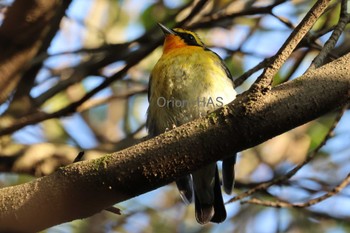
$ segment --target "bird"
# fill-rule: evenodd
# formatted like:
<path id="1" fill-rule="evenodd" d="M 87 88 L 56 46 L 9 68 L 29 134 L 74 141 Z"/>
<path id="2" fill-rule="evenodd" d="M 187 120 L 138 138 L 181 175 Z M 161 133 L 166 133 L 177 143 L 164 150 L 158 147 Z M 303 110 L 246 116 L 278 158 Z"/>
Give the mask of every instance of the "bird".
<path id="1" fill-rule="evenodd" d="M 170 29 L 162 24 L 158 23 L 164 35 L 163 53 L 151 72 L 148 93 L 149 106 L 147 112 L 146 126 L 150 137 L 154 137 L 176 127 L 198 118 L 204 117 L 210 112 L 234 100 L 236 96 L 232 77 L 229 70 L 218 54 L 207 48 L 195 32 L 181 28 Z M 195 208 L 195 216 L 198 223 L 203 224 L 210 222 L 219 223 L 224 221 L 227 215 L 222 196 L 220 179 L 217 164 L 213 163 L 176 180 L 177 187 L 184 202 L 188 204 L 194 200 Z M 224 191 L 230 195 L 234 182 L 234 167 L 236 160 L 236 153 L 224 159 L 222 165 L 222 175 Z"/>

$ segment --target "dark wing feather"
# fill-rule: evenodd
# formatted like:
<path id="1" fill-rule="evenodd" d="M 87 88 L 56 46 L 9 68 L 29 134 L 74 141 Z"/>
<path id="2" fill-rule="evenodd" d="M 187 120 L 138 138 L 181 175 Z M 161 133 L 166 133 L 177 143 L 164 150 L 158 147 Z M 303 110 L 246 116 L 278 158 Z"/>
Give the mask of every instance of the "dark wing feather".
<path id="1" fill-rule="evenodd" d="M 219 223 L 223 222 L 226 218 L 226 211 L 223 200 L 220 184 L 219 174 L 218 172 L 218 168 L 216 167 L 215 179 L 214 192 L 214 214 L 211 220 L 211 222 Z"/>
<path id="2" fill-rule="evenodd" d="M 234 172 L 234 168 L 236 161 L 236 154 L 223 160 L 222 166 L 222 170 L 223 184 L 224 190 L 227 194 L 231 194 L 233 186 L 234 186 L 235 175 Z"/>

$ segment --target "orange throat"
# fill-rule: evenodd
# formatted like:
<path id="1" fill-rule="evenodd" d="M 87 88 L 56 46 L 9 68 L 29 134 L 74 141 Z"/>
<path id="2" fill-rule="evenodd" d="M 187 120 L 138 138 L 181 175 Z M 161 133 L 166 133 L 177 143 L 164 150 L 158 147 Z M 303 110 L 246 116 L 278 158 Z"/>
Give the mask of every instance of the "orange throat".
<path id="1" fill-rule="evenodd" d="M 163 48 L 163 52 L 164 54 L 169 52 L 174 49 L 183 47 L 187 46 L 183 39 L 178 36 L 170 34 L 168 35 L 166 35 L 164 44 Z"/>

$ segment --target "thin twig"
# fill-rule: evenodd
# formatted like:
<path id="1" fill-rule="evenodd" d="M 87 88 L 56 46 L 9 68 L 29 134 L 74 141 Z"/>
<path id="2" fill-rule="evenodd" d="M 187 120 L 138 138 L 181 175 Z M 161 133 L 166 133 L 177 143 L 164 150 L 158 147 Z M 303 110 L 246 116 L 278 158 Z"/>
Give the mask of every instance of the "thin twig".
<path id="1" fill-rule="evenodd" d="M 183 20 L 176 25 L 176 27 L 181 27 L 187 22 L 191 22 L 189 21 L 200 12 L 208 2 L 208 0 L 201 0 L 199 1 L 198 1 L 196 5 L 191 9 L 191 13 Z"/>
<path id="2" fill-rule="evenodd" d="M 306 15 L 299 25 L 293 31 L 289 37 L 274 57 L 271 63 L 264 71 L 257 80 L 255 84 L 252 86 L 251 91 L 255 92 L 256 91 L 261 91 L 263 92 L 270 89 L 273 78 L 284 63 L 300 42 L 308 32 L 324 11 L 328 5 L 331 0 L 318 0 L 315 4 Z"/>
<path id="3" fill-rule="evenodd" d="M 234 86 L 237 87 L 243 84 L 251 75 L 267 66 L 271 61 L 272 58 L 270 57 L 271 58 L 266 58 L 258 64 L 247 71 L 239 77 L 238 78 L 234 80 Z"/>
<path id="4" fill-rule="evenodd" d="M 295 29 L 295 25 L 293 25 L 293 23 L 291 21 L 284 17 L 279 16 L 272 12 L 270 14 L 282 23 L 289 28 L 294 30 Z"/>
<path id="5" fill-rule="evenodd" d="M 261 200 L 256 198 L 253 198 L 249 200 L 242 201 L 241 203 L 244 204 L 248 203 L 252 204 L 256 204 L 270 207 L 279 208 L 283 207 L 284 208 L 292 207 L 297 208 L 302 208 L 309 207 L 316 204 L 321 202 L 329 198 L 334 196 L 343 190 L 350 182 L 350 172 L 343 180 L 341 183 L 328 192 L 321 196 L 316 198 L 310 199 L 309 201 L 301 203 L 291 203 L 284 201 L 280 200 L 272 201 Z"/>
<path id="6" fill-rule="evenodd" d="M 341 5 L 341 10 L 339 19 L 338 23 L 335 27 L 329 39 L 328 39 L 320 53 L 315 57 L 311 64 L 309 68 L 306 72 L 313 70 L 319 67 L 324 63 L 325 59 L 333 48 L 334 48 L 340 36 L 344 30 L 346 26 L 350 21 L 350 13 L 347 12 L 347 4 L 348 0 L 342 0 Z"/>
<path id="7" fill-rule="evenodd" d="M 349 106 L 350 105 L 345 105 L 340 111 L 335 118 L 333 123 L 329 129 L 326 135 L 320 144 L 316 147 L 314 151 L 308 154 L 304 161 L 296 166 L 294 168 L 284 175 L 273 179 L 269 181 L 260 184 L 232 198 L 225 203 L 231 203 L 249 196 L 259 191 L 264 190 L 265 190 L 273 185 L 275 185 L 283 182 L 289 179 L 297 173 L 303 166 L 307 164 L 316 156 L 318 152 L 325 144 L 329 138 L 333 136 L 333 131 L 343 115 Z"/>
<path id="8" fill-rule="evenodd" d="M 261 7 L 258 7 L 252 6 L 243 10 L 238 12 L 237 12 L 234 8 L 232 13 L 222 14 L 222 12 L 205 17 L 199 22 L 192 25 L 191 26 L 192 29 L 201 28 L 207 28 L 213 25 L 217 25 L 219 23 L 226 22 L 224 21 L 231 20 L 237 17 L 250 15 L 265 14 L 272 12 L 273 8 L 287 1 L 285 0 L 277 0 L 270 5 Z"/>
<path id="9" fill-rule="evenodd" d="M 96 99 L 92 99 L 88 101 L 87 101 L 77 108 L 77 112 L 82 112 L 92 108 L 99 107 L 97 106 L 103 105 L 113 100 L 122 99 L 127 99 L 135 95 L 148 93 L 147 92 L 147 89 L 140 89 L 142 90 L 132 91 L 122 94 L 109 96 L 107 97 Z"/>
<path id="10" fill-rule="evenodd" d="M 291 77 L 296 71 L 300 66 L 302 62 L 310 51 L 310 49 L 306 49 L 306 50 L 300 52 L 295 60 L 294 64 L 293 65 L 286 76 L 284 80 L 285 81 L 291 80 L 290 79 Z"/>
<path id="11" fill-rule="evenodd" d="M 129 69 L 135 65 L 152 51 L 158 46 L 159 41 L 154 41 L 153 43 L 149 43 L 145 48 L 134 52 L 130 57 L 126 66 L 118 72 L 102 82 L 102 83 L 87 93 L 80 99 L 59 110 L 52 113 L 46 113 L 42 112 L 36 113 L 32 115 L 23 117 L 17 120 L 16 122 L 9 126 L 0 130 L 0 135 L 6 135 L 11 133 L 28 125 L 34 124 L 40 122 L 50 119 L 66 116 L 75 112 L 76 112 L 77 108 L 82 105 L 82 104 L 100 91 L 109 86 L 113 82 L 122 78 L 126 74 Z"/>
<path id="12" fill-rule="evenodd" d="M 55 112 L 51 113 L 46 113 L 42 112 L 36 113 L 32 115 L 23 117 L 19 119 L 14 123 L 6 128 L 0 129 L 0 136 L 9 134 L 26 126 L 44 121 L 50 119 L 66 116 L 75 112 L 79 106 L 80 106 L 94 95 L 108 86 L 115 81 L 121 79 L 126 74 L 129 69 L 135 65 L 145 57 L 157 47 L 161 42 L 163 38 L 160 38 L 151 42 L 149 40 L 148 33 L 145 33 L 145 35 L 140 37 L 138 40 L 141 44 L 146 39 L 147 46 L 145 45 L 138 50 L 129 54 L 126 66 L 121 70 L 107 79 L 99 85 L 89 92 L 85 94 L 82 98 Z M 200 5 L 207 2 L 203 0 L 194 7 L 199 11 L 204 5 Z M 184 25 L 185 21 L 189 20 L 195 15 L 191 14 L 190 13 L 190 17 L 185 17 L 187 18 L 179 23 Z"/>

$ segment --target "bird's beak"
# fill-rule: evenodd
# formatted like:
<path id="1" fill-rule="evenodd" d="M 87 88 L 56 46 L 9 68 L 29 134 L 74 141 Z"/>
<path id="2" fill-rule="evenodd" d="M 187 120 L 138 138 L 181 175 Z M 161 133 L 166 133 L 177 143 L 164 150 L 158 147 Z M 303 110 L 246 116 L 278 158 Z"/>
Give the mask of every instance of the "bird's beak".
<path id="1" fill-rule="evenodd" d="M 165 35 L 171 34 L 175 35 L 176 33 L 172 30 L 163 25 L 164 24 L 158 23 L 158 25 L 161 29 Z"/>

